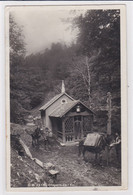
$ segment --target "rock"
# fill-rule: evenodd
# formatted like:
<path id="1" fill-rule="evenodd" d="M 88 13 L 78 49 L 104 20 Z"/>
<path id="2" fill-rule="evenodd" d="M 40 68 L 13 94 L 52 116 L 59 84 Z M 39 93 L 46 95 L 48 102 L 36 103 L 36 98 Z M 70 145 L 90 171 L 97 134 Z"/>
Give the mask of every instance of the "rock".
<path id="1" fill-rule="evenodd" d="M 55 166 L 51 163 L 45 163 L 44 166 L 47 170 L 51 169 L 55 169 Z"/>
<path id="2" fill-rule="evenodd" d="M 54 183 L 56 181 L 57 177 L 57 176 L 59 173 L 60 172 L 56 170 L 52 170 L 52 169 L 48 171 L 49 174 L 52 178 Z"/>
<path id="3" fill-rule="evenodd" d="M 59 171 L 53 170 L 49 170 L 49 174 L 54 175 L 55 175 L 59 174 Z"/>

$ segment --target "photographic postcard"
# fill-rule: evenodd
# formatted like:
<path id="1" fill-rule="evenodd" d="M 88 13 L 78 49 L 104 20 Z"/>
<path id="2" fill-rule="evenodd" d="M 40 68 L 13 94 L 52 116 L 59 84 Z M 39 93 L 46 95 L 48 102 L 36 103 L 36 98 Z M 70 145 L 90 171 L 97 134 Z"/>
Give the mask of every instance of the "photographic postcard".
<path id="1" fill-rule="evenodd" d="M 62 190 L 66 191 L 89 190 L 122 190 L 127 189 L 127 90 L 126 67 L 126 10 L 125 5 L 81 5 L 72 6 L 68 5 L 64 6 L 59 5 L 55 6 L 7 6 L 5 9 L 6 37 L 6 113 L 6 126 L 7 134 L 6 138 L 7 146 L 7 191 L 35 191 Z"/>

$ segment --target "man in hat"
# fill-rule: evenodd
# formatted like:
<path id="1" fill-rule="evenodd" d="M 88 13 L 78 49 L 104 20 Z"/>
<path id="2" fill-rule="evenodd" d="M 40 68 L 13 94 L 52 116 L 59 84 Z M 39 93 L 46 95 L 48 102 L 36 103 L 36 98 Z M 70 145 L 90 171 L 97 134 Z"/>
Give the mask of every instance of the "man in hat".
<path id="1" fill-rule="evenodd" d="M 111 146 L 109 147 L 111 147 L 115 146 L 116 154 L 118 162 L 119 163 L 121 163 L 121 139 L 117 131 L 115 134 L 115 139 L 113 143 L 109 145 Z"/>

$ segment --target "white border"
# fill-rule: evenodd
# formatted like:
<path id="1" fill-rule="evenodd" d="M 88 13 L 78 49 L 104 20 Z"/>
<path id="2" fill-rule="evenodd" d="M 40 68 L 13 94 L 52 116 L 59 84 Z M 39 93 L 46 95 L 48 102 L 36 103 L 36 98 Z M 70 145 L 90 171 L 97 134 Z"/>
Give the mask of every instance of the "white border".
<path id="1" fill-rule="evenodd" d="M 82 6 L 84 5 L 79 6 L 66 6 L 65 9 L 71 9 L 74 7 L 77 9 L 81 8 L 86 10 L 87 8 L 90 9 L 120 9 L 120 21 L 121 47 L 121 127 L 122 133 L 121 131 L 122 143 L 122 167 L 121 186 L 99 186 L 77 187 L 48 187 L 50 188 L 45 187 L 25 188 L 11 188 L 10 185 L 10 174 L 11 176 L 10 169 L 10 138 L 10 108 L 9 110 L 10 104 L 9 94 L 10 90 L 10 83 L 9 78 L 10 78 L 9 59 L 9 12 L 13 9 L 10 6 L 5 9 L 6 18 L 5 22 L 6 30 L 6 126 L 7 134 L 6 138 L 7 144 L 7 151 L 6 149 L 7 155 L 7 189 L 10 191 L 45 191 L 61 191 L 68 190 L 66 191 L 73 190 L 83 191 L 90 190 L 95 190 L 99 191 L 104 190 L 122 190 L 127 188 L 127 117 L 127 91 L 126 86 L 127 88 L 126 69 L 126 17 L 126 9 L 125 5 L 105 5 L 99 6 L 92 4 L 94 5 L 88 6 Z M 45 8 L 46 10 L 50 9 L 54 10 L 58 10 L 59 8 L 58 6 L 46 6 Z M 60 10 L 61 9 L 64 9 L 64 6 L 60 6 Z M 30 6 L 34 9 L 36 9 L 36 6 Z M 13 7 L 15 9 L 19 8 L 19 6 L 14 7 L 16 8 Z"/>
<path id="2" fill-rule="evenodd" d="M 1 69 L 0 76 L 0 88 L 2 92 L 2 97 L 0 100 L 0 108 L 1 110 L 0 115 L 0 119 L 2 119 L 0 122 L 0 126 L 2 130 L 1 137 L 0 146 L 1 152 L 3 157 L 5 157 L 5 146 L 4 148 L 5 141 L 4 136 L 5 138 L 4 130 L 5 132 L 5 118 L 3 113 L 5 113 L 5 94 L 5 80 L 4 73 L 5 71 L 4 62 L 5 57 L 4 54 L 4 7 L 6 5 L 36 5 L 41 4 L 39 5 L 48 4 L 57 4 L 62 2 L 22 2 L 18 1 L 20 2 L 0 2 L 0 11 L 1 15 L 0 20 L 0 24 L 2 27 L 2 37 L 0 33 L 0 42 L 2 43 L 0 46 L 0 58 L 2 66 L 0 66 L 0 71 Z M 133 2 L 112 2 L 114 5 L 115 4 L 120 4 L 122 3 L 127 5 L 127 10 L 128 18 L 127 22 L 128 36 L 127 42 L 128 40 L 128 74 L 129 96 L 128 101 L 129 99 L 129 112 L 128 110 L 129 116 L 129 139 L 130 145 L 129 149 L 131 152 L 131 136 L 133 135 L 132 131 L 133 127 L 131 116 L 133 116 L 132 113 L 132 95 L 131 91 L 133 91 L 132 75 L 133 69 L 131 65 L 132 60 L 131 56 L 132 48 L 133 50 L 131 43 L 133 43 L 133 37 L 132 39 L 133 30 L 133 26 L 131 26 L 132 22 L 130 24 L 130 18 L 132 19 L 133 14 L 132 9 L 133 11 Z M 1 178 L 0 187 L 0 192 L 3 194 L 8 194 L 5 190 L 5 160 L 3 160 L 1 165 L 0 168 L 0 173 L 3 173 Z M 124 191 L 120 193 L 125 194 L 132 194 L 132 175 L 130 170 L 129 172 L 129 190 Z M 128 163 L 130 168 L 132 168 L 133 160 L 132 153 L 130 153 L 130 158 Z M 84 4 L 84 2 L 65 2 L 62 4 L 76 4 L 74 3 L 80 4 Z M 96 2 L 98 4 L 110 4 L 111 2 Z M 85 2 L 85 4 L 89 4 L 92 3 L 94 4 L 95 2 Z M 120 192 L 112 192 L 118 194 Z M 125 85 L 125 83 L 123 80 L 123 84 Z M 111 191 L 107 193 L 111 194 Z M 93 193 L 98 193 L 96 192 L 90 192 Z M 69 192 L 70 194 L 74 192 Z M 59 192 L 57 193 L 61 193 L 63 192 Z M 66 193 L 68 192 L 64 192 L 62 193 Z M 80 193 L 82 192 L 78 192 L 76 193 Z M 83 192 L 81 193 L 85 193 L 87 192 Z M 104 194 L 104 192 L 101 193 Z"/>
<path id="3" fill-rule="evenodd" d="M 54 188 L 50 187 L 48 188 L 44 187 L 34 188 L 11 188 L 10 185 L 10 174 L 11 176 L 10 169 L 10 117 L 10 95 L 9 97 L 10 91 L 10 84 L 9 77 L 10 79 L 9 58 L 9 18 L 10 6 L 5 8 L 5 16 L 6 38 L 6 127 L 7 133 L 6 138 L 7 148 L 6 152 L 7 154 L 6 158 L 7 164 L 7 190 L 10 191 L 20 191 L 18 192 L 27 191 L 40 191 L 38 192 L 45 191 L 62 191 L 67 190 L 65 191 L 81 190 L 79 191 L 85 190 L 83 191 L 90 190 L 95 190 L 99 191 L 104 190 L 122 190 L 127 188 L 127 117 L 127 92 L 126 88 L 127 84 L 126 75 L 126 46 L 125 48 L 126 42 L 126 29 L 125 31 L 126 23 L 126 17 L 125 6 L 123 5 L 104 5 L 100 6 L 94 5 L 90 5 L 92 6 L 88 6 L 88 9 L 120 9 L 121 21 L 120 20 L 121 48 L 121 126 L 122 134 L 121 132 L 122 140 L 122 169 L 121 186 L 100 186 L 94 187 L 96 186 L 80 187 L 58 187 Z M 58 7 L 54 6 L 46 6 L 46 9 L 58 9 Z M 66 6 L 65 9 L 69 9 L 73 8 L 73 6 Z M 82 6 L 82 9 L 87 8 L 87 4 L 86 6 Z M 64 8 L 64 6 L 60 6 L 60 10 Z M 80 8 L 80 6 L 75 6 L 76 8 Z M 17 9 L 17 5 L 15 8 Z M 36 5 L 35 8 L 36 10 Z"/>

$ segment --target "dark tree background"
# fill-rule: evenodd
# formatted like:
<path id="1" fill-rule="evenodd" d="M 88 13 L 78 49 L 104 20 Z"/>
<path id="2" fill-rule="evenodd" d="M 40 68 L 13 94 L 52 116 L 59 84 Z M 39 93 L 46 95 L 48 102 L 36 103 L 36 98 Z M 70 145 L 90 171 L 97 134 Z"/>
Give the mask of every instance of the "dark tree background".
<path id="1" fill-rule="evenodd" d="M 11 122 L 18 123 L 23 123 L 26 115 L 34 110 L 38 110 L 41 105 L 50 99 L 56 94 L 60 93 L 61 85 L 61 80 L 65 80 L 66 92 L 75 99 L 79 99 L 88 105 L 96 112 L 101 114 L 97 114 L 96 128 L 106 129 L 105 124 L 107 122 L 106 111 L 106 104 L 107 92 L 111 92 L 112 96 L 112 130 L 120 130 L 120 14 L 119 10 L 88 10 L 85 14 L 75 18 L 72 23 L 73 28 L 78 28 L 79 32 L 77 36 L 77 40 L 75 44 L 73 42 L 70 47 L 60 43 L 53 43 L 50 49 L 46 49 L 40 53 L 32 54 L 29 56 L 25 56 L 25 46 L 22 28 L 21 28 L 15 23 L 14 18 L 10 15 L 10 73 L 11 95 Z M 104 113 L 102 118 L 102 113 Z"/>

